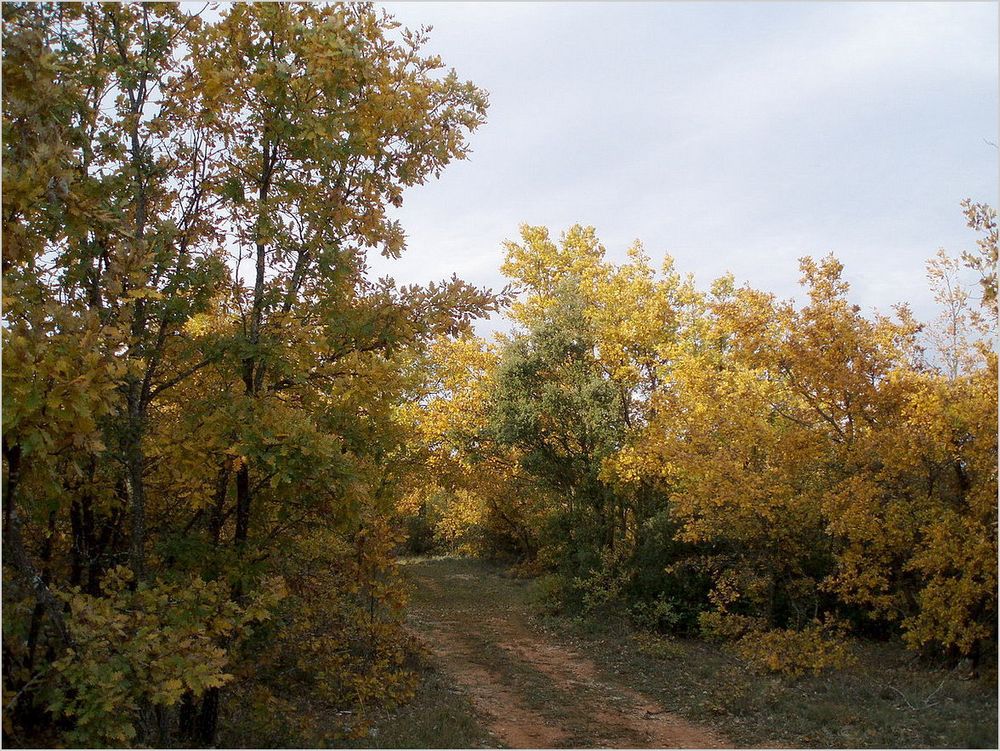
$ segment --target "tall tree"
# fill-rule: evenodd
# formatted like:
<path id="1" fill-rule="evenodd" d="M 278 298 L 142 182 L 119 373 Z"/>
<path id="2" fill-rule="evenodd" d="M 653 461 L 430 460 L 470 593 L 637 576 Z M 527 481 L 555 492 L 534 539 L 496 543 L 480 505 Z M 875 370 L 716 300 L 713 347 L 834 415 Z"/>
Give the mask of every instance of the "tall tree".
<path id="1" fill-rule="evenodd" d="M 373 284 L 367 280 L 365 254 L 372 247 L 394 257 L 403 249 L 403 233 L 388 211 L 401 203 L 403 190 L 424 180 L 467 152 L 466 134 L 482 123 L 487 100 L 479 90 L 453 75 L 437 76 L 441 61 L 419 54 L 427 32 L 402 31 L 402 44 L 389 39 L 396 24 L 370 5 L 297 6 L 237 5 L 193 46 L 191 80 L 198 81 L 202 121 L 226 151 L 219 182 L 228 226 L 241 337 L 240 368 L 245 395 L 252 401 L 300 383 L 328 378 L 351 353 L 389 349 L 418 335 L 449 306 L 463 315 L 485 299 L 456 280 L 437 288 L 394 292 L 390 282 Z M 243 462 L 236 472 L 235 545 L 244 545 L 249 534 L 252 505 L 251 462 Z M 380 316 L 376 300 L 396 306 L 396 315 Z M 289 354 L 301 355 L 303 346 L 309 349 L 308 357 L 291 364 Z"/>
<path id="2" fill-rule="evenodd" d="M 484 119 L 486 95 L 421 52 L 427 31 L 409 32 L 370 5 L 235 5 L 210 24 L 177 4 L 4 5 L 4 559 L 17 584 L 4 590 L 15 638 L 4 670 L 24 728 L 43 721 L 46 711 L 66 717 L 73 742 L 164 744 L 179 730 L 186 742 L 213 743 L 223 683 L 232 683 L 246 637 L 280 608 L 289 636 L 327 622 L 339 646 L 325 651 L 329 672 L 381 670 L 387 692 L 399 690 L 402 658 L 379 662 L 378 652 L 403 638 L 372 621 L 391 601 L 386 539 L 375 516 L 391 499 L 384 463 L 405 436 L 394 416 L 407 382 L 396 358 L 441 334 L 457 332 L 496 303 L 493 295 L 454 279 L 417 288 L 368 279 L 367 252 L 401 253 L 405 235 L 390 214 L 410 188 L 468 153 L 468 136 Z M 342 569 L 357 535 L 361 568 L 354 580 L 328 576 L 318 601 L 356 603 L 367 586 L 369 632 L 353 631 L 323 608 L 301 606 L 309 590 L 301 571 L 318 560 Z M 303 620 L 280 606 L 271 574 L 283 574 Z M 339 663 L 357 637 L 381 644 L 356 664 Z M 361 682 L 335 701 L 369 701 L 378 695 Z M 112 712 L 93 712 L 112 683 Z M 122 635 L 110 653 L 102 629 Z M 108 673 L 94 667 L 113 653 Z"/>

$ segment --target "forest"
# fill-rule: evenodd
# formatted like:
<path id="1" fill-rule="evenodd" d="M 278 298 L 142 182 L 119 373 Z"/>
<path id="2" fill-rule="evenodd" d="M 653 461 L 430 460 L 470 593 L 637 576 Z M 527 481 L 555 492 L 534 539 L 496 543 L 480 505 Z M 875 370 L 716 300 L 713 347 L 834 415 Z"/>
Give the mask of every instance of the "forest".
<path id="1" fill-rule="evenodd" d="M 400 561 L 426 555 L 471 556 L 533 581 L 550 613 L 626 620 L 637 632 L 697 640 L 788 681 L 849 666 L 854 643 L 895 647 L 995 683 L 997 627 L 997 222 L 990 204 L 955 196 L 969 228 L 969 250 L 937 253 L 925 265 L 940 317 L 919 321 L 904 302 L 881 314 L 853 305 L 843 266 L 834 256 L 800 258 L 801 297 L 787 300 L 726 275 L 702 287 L 668 256 L 654 259 L 637 242 L 615 263 L 592 227 L 513 226 L 503 252 L 504 289 L 480 288 L 455 276 L 421 286 L 371 276 L 371 258 L 404 254 L 406 234 L 393 213 L 406 193 L 469 155 L 474 132 L 487 121 L 488 94 L 424 51 L 429 31 L 404 27 L 370 4 L 233 4 L 212 20 L 173 3 L 3 4 L 3 740 L 5 745 L 90 747 L 255 745 L 238 729 L 295 717 L 297 743 L 316 746 L 364 739 L 381 708 L 404 707 L 423 689 L 406 620 L 409 588 Z M 508 325 L 491 337 L 476 335 L 475 322 L 492 315 Z"/>

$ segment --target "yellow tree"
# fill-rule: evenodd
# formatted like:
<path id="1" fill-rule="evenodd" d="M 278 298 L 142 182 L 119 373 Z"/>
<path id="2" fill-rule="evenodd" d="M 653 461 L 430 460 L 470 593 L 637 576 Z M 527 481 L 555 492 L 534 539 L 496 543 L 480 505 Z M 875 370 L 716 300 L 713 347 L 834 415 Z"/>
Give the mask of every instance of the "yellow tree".
<path id="1" fill-rule="evenodd" d="M 355 687 L 330 701 L 369 703 L 402 674 L 398 632 L 347 630 L 348 611 L 365 624 L 394 606 L 386 533 L 374 517 L 389 503 L 384 466 L 404 437 L 394 411 L 409 383 L 398 367 L 404 352 L 444 333 L 456 333 L 494 303 L 493 296 L 454 279 L 420 288 L 367 280 L 366 252 L 400 253 L 404 234 L 387 212 L 414 186 L 466 154 L 468 136 L 483 120 L 486 96 L 421 52 L 427 32 L 403 29 L 369 5 L 235 6 L 209 24 L 174 4 L 4 6 L 5 84 L 4 293 L 4 396 L 5 632 L 18 634 L 4 670 L 18 728 L 37 731 L 58 713 L 78 742 L 214 742 L 221 687 L 240 672 L 243 629 L 212 625 L 265 600 L 279 649 L 305 642 L 305 635 L 327 627 L 340 646 L 320 651 L 336 662 L 368 638 L 364 660 L 344 664 L 344 681 Z M 302 570 L 313 564 L 343 567 L 348 560 L 367 561 L 353 581 L 327 576 L 321 596 Z M 110 644 L 94 638 L 106 621 L 122 633 L 115 668 L 101 675 L 88 669 Z M 151 612 L 164 599 L 179 603 L 176 616 L 207 637 L 192 640 Z M 153 672 L 144 639 L 155 631 L 178 670 Z M 257 594 L 276 573 L 290 584 L 284 604 Z M 122 686 L 100 718 L 89 717 L 110 680 Z M 322 693 L 337 669 L 321 670 L 310 678 Z M 177 594 L 211 580 L 203 601 Z M 310 598 L 329 610 L 302 607 Z"/>
<path id="2" fill-rule="evenodd" d="M 430 526 L 438 541 L 451 545 L 462 544 L 472 551 L 488 555 L 514 554 L 524 560 L 533 559 L 538 550 L 538 531 L 542 524 L 544 491 L 520 470 L 517 452 L 496 442 L 490 432 L 490 401 L 497 373 L 497 347 L 473 335 L 456 338 L 441 338 L 434 343 L 420 367 L 426 378 L 420 396 L 402 407 L 401 415 L 412 427 L 412 446 L 416 453 L 408 500 L 402 511 Z"/>
<path id="3" fill-rule="evenodd" d="M 581 540 L 565 548 L 562 557 L 574 560 L 589 602 L 611 602 L 628 587 L 639 600 L 664 596 L 663 567 L 674 555 L 664 493 L 645 477 L 620 474 L 616 456 L 652 420 L 661 404 L 656 394 L 671 381 L 673 368 L 683 349 L 698 338 L 701 298 L 690 279 L 677 273 L 669 256 L 657 270 L 638 242 L 629 247 L 623 263 L 610 262 L 593 229 L 574 225 L 554 243 L 545 228 L 525 226 L 521 231 L 521 243 L 509 242 L 503 270 L 520 294 L 511 315 L 524 328 L 506 349 L 495 415 L 505 441 L 515 441 L 527 469 L 562 494 L 568 513 L 563 523 L 588 506 L 582 496 L 592 496 L 596 516 L 588 523 L 569 521 L 562 537 Z"/>
<path id="4" fill-rule="evenodd" d="M 881 388 L 896 367 L 904 363 L 913 329 L 908 321 L 867 320 L 847 300 L 840 264 L 829 257 L 818 263 L 804 258 L 801 265 L 809 302 L 801 308 L 750 288 L 735 289 L 730 278 L 717 281 L 707 302 L 707 315 L 691 327 L 686 348 L 680 349 L 669 379 L 653 398 L 658 407 L 649 423 L 621 453 L 610 468 L 624 478 L 650 477 L 669 495 L 672 515 L 680 523 L 679 538 L 697 546 L 694 566 L 714 580 L 702 626 L 710 631 L 736 637 L 765 628 L 802 628 L 831 607 L 822 585 L 832 566 L 837 547 L 826 531 L 826 493 L 846 478 L 863 457 L 856 449 L 863 437 L 895 419 L 892 392 Z"/>
<path id="5" fill-rule="evenodd" d="M 898 396 L 898 428 L 874 434 L 862 449 L 871 457 L 866 475 L 855 478 L 829 507 L 831 529 L 845 541 L 831 585 L 845 601 L 863 605 L 891 621 L 901 623 L 907 643 L 916 648 L 936 647 L 978 658 L 981 645 L 996 637 L 997 361 L 990 334 L 996 319 L 986 274 L 981 312 L 969 305 L 970 296 L 958 283 L 957 264 L 941 252 L 928 264 L 930 281 L 943 313 L 930 333 L 942 356 L 940 369 L 904 369 L 896 373 L 890 381 Z M 995 228 L 989 226 L 990 208 L 982 206 L 970 214 L 970 227 L 984 231 L 983 248 L 995 247 Z"/>

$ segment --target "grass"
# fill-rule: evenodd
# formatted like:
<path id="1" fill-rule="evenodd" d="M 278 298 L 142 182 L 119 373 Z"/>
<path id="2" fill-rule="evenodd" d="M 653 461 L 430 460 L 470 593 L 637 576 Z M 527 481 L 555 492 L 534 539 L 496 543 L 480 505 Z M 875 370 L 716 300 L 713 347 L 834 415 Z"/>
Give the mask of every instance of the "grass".
<path id="1" fill-rule="evenodd" d="M 320 743 L 315 736 L 302 732 L 306 726 L 313 726 L 321 733 L 331 733 L 324 747 L 335 748 L 494 748 L 498 745 L 479 720 L 472 704 L 433 663 L 424 653 L 416 652 L 410 654 L 410 668 L 416 672 L 419 682 L 414 698 L 400 707 L 374 709 L 369 717 L 370 727 L 368 734 L 361 738 L 333 740 L 333 733 L 339 724 L 335 715 L 320 719 L 319 726 L 314 726 L 318 713 L 310 707 L 309 696 L 304 696 L 284 709 L 264 715 L 256 708 L 237 708 L 228 703 L 219 739 L 221 748 L 308 748 Z"/>
<path id="2" fill-rule="evenodd" d="M 896 644 L 854 644 L 855 665 L 850 668 L 796 678 L 770 674 L 743 662 L 719 645 L 691 639 L 658 638 L 634 631 L 618 618 L 587 619 L 540 615 L 536 583 L 511 577 L 505 570 L 480 561 L 457 559 L 434 559 L 408 563 L 426 584 L 414 593 L 414 608 L 461 621 L 490 613 L 528 613 L 531 623 L 548 638 L 573 648 L 590 657 L 609 681 L 622 683 L 648 695 L 689 720 L 717 727 L 740 746 L 771 746 L 887 748 L 898 747 L 997 748 L 997 700 L 995 664 L 981 679 L 963 681 L 955 671 L 923 664 Z M 525 675 L 523 670 L 509 674 L 544 704 L 545 677 Z M 499 673 L 510 669 L 501 650 L 492 651 L 483 643 L 483 653 Z"/>
<path id="3" fill-rule="evenodd" d="M 978 680 L 963 680 L 952 670 L 924 665 L 896 644 L 853 644 L 853 667 L 795 678 L 768 673 L 736 658 L 721 646 L 702 641 L 650 637 L 613 620 L 572 619 L 547 616 L 538 619 L 539 625 L 553 637 L 587 653 L 608 677 L 625 678 L 632 687 L 657 699 L 662 705 L 694 721 L 714 724 L 740 746 L 790 745 L 800 747 L 845 748 L 997 748 L 997 703 L 996 670 Z"/>
<path id="4" fill-rule="evenodd" d="M 479 561 L 449 557 L 403 560 L 403 572 L 410 566 L 419 574 L 419 585 L 415 582 L 416 576 L 409 577 L 414 584 L 411 607 L 415 617 L 449 621 L 475 652 L 477 664 L 500 677 L 504 685 L 511 687 L 527 707 L 548 719 L 557 722 L 568 719 L 566 707 L 573 704 L 572 697 L 555 685 L 547 675 L 521 660 L 512 658 L 511 653 L 492 640 L 487 630 L 476 629 L 481 618 L 498 614 L 526 618 L 534 612 L 530 604 L 534 597 L 531 581 L 510 577 L 504 569 Z M 568 747 L 586 746 L 585 737 L 576 738 L 571 736 L 565 740 Z M 594 723 L 576 717 L 576 724 L 595 731 Z"/>
<path id="5" fill-rule="evenodd" d="M 518 622 L 542 641 L 561 644 L 592 660 L 605 684 L 636 689 L 689 721 L 718 730 L 739 746 L 839 748 L 997 748 L 997 690 L 995 661 L 978 680 L 962 680 L 958 672 L 923 663 L 897 645 L 865 643 L 851 645 L 856 659 L 851 668 L 795 678 L 767 673 L 737 658 L 723 646 L 695 639 L 666 638 L 636 631 L 614 613 L 598 619 L 546 614 L 540 603 L 544 582 L 516 578 L 503 568 L 475 560 L 445 558 L 403 560 L 403 572 L 414 584 L 411 618 L 415 628 L 430 620 L 455 632 L 473 652 L 476 662 L 501 679 L 530 710 L 574 731 L 560 745 L 589 746 L 603 730 L 582 708 L 597 701 L 613 707 L 615 697 L 590 695 L 582 685 L 571 692 L 491 638 L 491 628 L 480 628 L 489 619 Z M 415 654 L 412 663 L 421 681 L 414 699 L 406 706 L 376 712 L 369 736 L 337 745 L 364 748 L 486 748 L 500 745 L 464 691 L 456 686 L 431 654 Z"/>
<path id="6" fill-rule="evenodd" d="M 375 718 L 368 738 L 343 743 L 343 747 L 362 748 L 494 748 L 498 745 L 478 719 L 474 708 L 466 696 L 454 688 L 450 680 L 429 661 L 421 657 L 419 669 L 420 683 L 413 701 L 393 711 L 382 711 Z"/>

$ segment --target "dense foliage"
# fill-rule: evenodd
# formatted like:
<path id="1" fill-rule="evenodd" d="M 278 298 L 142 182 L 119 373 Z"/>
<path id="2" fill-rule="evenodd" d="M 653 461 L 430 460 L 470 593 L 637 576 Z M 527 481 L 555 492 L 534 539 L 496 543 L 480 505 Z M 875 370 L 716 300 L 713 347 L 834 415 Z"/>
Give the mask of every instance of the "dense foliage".
<path id="1" fill-rule="evenodd" d="M 177 4 L 8 4 L 3 5 L 3 736 L 8 745 L 316 745 L 365 733 L 373 709 L 405 701 L 415 688 L 401 619 L 406 597 L 394 562 L 403 542 L 418 553 L 441 547 L 508 560 L 542 579 L 558 607 L 626 615 L 640 627 L 730 640 L 747 657 L 791 673 L 842 663 L 845 635 L 898 636 L 915 649 L 974 658 L 997 637 L 997 324 L 995 211 L 979 203 L 963 204 L 979 247 L 956 260 L 942 252 L 927 265 L 942 318 L 924 326 L 902 306 L 891 316 L 865 314 L 851 302 L 836 259 L 801 259 L 804 305 L 721 278 L 702 291 L 668 259 L 657 269 L 637 243 L 620 265 L 608 261 L 593 229 L 573 227 L 557 242 L 541 227 L 523 227 L 502 268 L 517 296 L 477 289 L 456 278 L 418 288 L 370 278 L 367 254 L 400 255 L 406 236 L 391 214 L 406 192 L 468 153 L 468 137 L 485 119 L 486 95 L 422 52 L 427 30 L 408 31 L 369 4 L 235 4 L 206 19 Z M 489 343 L 471 334 L 471 320 L 506 307 L 512 329 Z M 958 282 L 971 269 L 982 277 L 979 296 Z"/>
<path id="2" fill-rule="evenodd" d="M 412 187 L 467 153 L 467 137 L 484 119 L 486 95 L 422 52 L 426 31 L 407 31 L 370 5 L 234 5 L 210 22 L 175 4 L 8 4 L 3 7 L 3 527 L 4 737 L 7 743 L 98 745 L 209 745 L 238 718 L 243 738 L 280 739 L 282 708 L 295 703 L 300 743 L 364 731 L 366 708 L 405 698 L 411 689 L 399 620 L 402 598 L 392 559 L 394 534 L 384 521 L 401 491 L 393 460 L 407 436 L 396 411 L 414 380 L 407 363 L 434 337 L 461 332 L 471 318 L 495 307 L 495 297 L 455 279 L 421 288 L 368 279 L 365 258 L 372 249 L 394 257 L 403 250 L 404 234 L 389 212 Z"/>
<path id="3" fill-rule="evenodd" d="M 964 255 L 964 265 L 981 273 L 981 305 L 960 282 L 963 263 L 941 252 L 928 263 L 928 276 L 943 314 L 924 327 L 901 305 L 892 314 L 867 316 L 850 302 L 841 264 L 832 257 L 800 260 L 806 302 L 798 305 L 723 277 L 701 292 L 666 259 L 658 271 L 636 245 L 622 265 L 609 262 L 592 229 L 573 227 L 554 243 L 543 228 L 523 227 L 521 243 L 509 243 L 503 270 L 521 293 L 510 314 L 514 332 L 491 344 L 468 337 L 434 347 L 427 401 L 414 421 L 434 461 L 460 470 L 438 475 L 435 495 L 424 494 L 423 511 L 445 545 L 464 533 L 473 549 L 493 553 L 499 536 L 527 541 L 515 550 L 532 570 L 553 572 L 547 587 L 561 607 L 628 614 L 638 626 L 734 640 L 739 651 L 771 668 L 793 672 L 843 663 L 845 635 L 899 636 L 913 648 L 978 659 L 982 646 L 995 642 L 997 610 L 997 357 L 991 341 L 997 324 L 994 265 L 998 237 L 993 209 L 966 201 L 969 226 L 981 233 L 978 252 Z"/>

